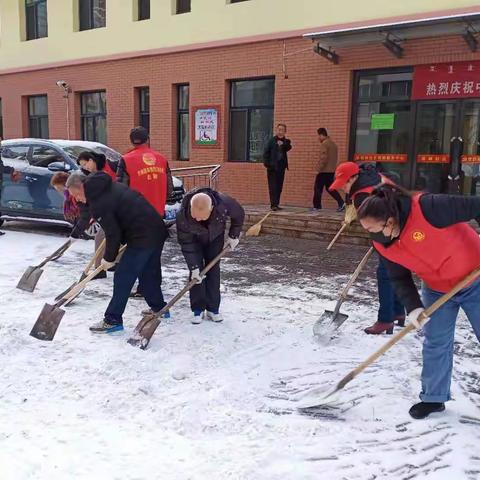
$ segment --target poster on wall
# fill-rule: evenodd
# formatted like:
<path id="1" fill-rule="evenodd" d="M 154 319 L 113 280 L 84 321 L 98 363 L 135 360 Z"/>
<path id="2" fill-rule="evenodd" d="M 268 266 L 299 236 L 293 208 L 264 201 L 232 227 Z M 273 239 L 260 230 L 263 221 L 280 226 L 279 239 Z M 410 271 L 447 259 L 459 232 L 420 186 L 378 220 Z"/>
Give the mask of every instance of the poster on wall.
<path id="1" fill-rule="evenodd" d="M 218 144 L 219 115 L 218 108 L 214 107 L 210 107 L 206 108 L 198 108 L 195 110 L 194 121 L 194 128 L 195 136 L 194 141 L 196 145 L 200 146 L 204 145 L 209 146 L 214 146 Z"/>

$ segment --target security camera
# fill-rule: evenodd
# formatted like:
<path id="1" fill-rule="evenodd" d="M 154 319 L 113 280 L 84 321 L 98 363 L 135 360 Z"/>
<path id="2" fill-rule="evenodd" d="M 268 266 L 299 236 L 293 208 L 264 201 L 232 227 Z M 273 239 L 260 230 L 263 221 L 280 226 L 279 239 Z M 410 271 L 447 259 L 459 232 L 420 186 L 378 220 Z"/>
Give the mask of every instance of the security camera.
<path id="1" fill-rule="evenodd" d="M 69 86 L 67 82 L 63 80 L 60 80 L 56 82 L 57 86 L 62 88 L 67 89 Z"/>

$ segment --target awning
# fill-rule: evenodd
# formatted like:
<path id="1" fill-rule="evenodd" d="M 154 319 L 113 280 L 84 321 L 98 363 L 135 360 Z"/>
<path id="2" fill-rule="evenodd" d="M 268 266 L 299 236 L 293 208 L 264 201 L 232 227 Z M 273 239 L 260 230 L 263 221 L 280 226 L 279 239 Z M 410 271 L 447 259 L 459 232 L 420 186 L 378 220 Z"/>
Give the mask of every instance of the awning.
<path id="1" fill-rule="evenodd" d="M 328 58 L 325 52 L 330 52 L 334 54 L 335 50 L 342 47 L 355 46 L 366 44 L 382 43 L 396 56 L 402 56 L 403 49 L 401 47 L 402 43 L 409 40 L 442 36 L 461 35 L 472 52 L 476 51 L 478 41 L 475 36 L 480 32 L 480 9 L 478 13 L 472 13 L 441 17 L 435 17 L 399 22 L 386 23 L 348 28 L 332 29 L 326 28 L 320 31 L 304 34 L 303 36 L 317 42 L 319 53 Z M 328 59 L 334 61 L 333 57 Z"/>

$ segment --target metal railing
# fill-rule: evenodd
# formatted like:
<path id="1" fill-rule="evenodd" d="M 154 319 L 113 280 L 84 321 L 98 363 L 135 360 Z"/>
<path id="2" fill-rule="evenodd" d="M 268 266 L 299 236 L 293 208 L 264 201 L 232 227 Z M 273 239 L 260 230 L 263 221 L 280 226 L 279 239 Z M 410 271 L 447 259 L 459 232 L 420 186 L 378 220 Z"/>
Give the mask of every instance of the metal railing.
<path id="1" fill-rule="evenodd" d="M 217 190 L 221 165 L 207 165 L 203 166 L 196 166 L 176 168 L 171 169 L 173 175 L 183 181 L 185 191 L 188 191 L 194 188 L 203 187 L 208 187 L 214 190 Z"/>

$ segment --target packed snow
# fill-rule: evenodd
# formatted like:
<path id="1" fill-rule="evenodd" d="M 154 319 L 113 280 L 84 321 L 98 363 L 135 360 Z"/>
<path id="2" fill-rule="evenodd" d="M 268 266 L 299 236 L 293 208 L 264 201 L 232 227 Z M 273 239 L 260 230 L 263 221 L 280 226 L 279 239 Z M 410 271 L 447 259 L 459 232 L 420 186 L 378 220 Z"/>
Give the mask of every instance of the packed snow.
<path id="1" fill-rule="evenodd" d="M 62 236 L 10 230 L 0 241 L 2 254 L 0 276 L 0 480 L 69 479 L 132 480 L 224 480 L 397 479 L 456 480 L 480 478 L 479 347 L 468 323 L 462 317 L 457 326 L 456 363 L 452 389 L 455 400 L 448 404 L 446 412 L 423 421 L 411 420 L 407 409 L 418 399 L 421 358 L 421 335 L 411 334 L 345 388 L 338 404 L 306 416 L 295 409 L 299 397 L 312 388 L 333 385 L 388 339 L 364 335 L 361 330 L 376 319 L 376 298 L 374 281 L 363 278 L 364 288 L 354 289 L 354 299 L 345 303 L 341 310 L 351 315 L 336 337 L 327 345 L 320 345 L 312 336 L 312 326 L 325 309 L 333 309 L 340 288 L 353 270 L 322 275 L 321 262 L 302 274 L 305 264 L 315 262 L 315 257 L 281 247 L 283 241 L 262 237 L 247 241 L 222 264 L 223 324 L 191 325 L 188 300 L 184 297 L 172 311 L 172 320 L 162 323 L 145 352 L 125 343 L 145 307 L 143 300 L 131 299 L 124 317 L 126 329 L 123 335 L 93 336 L 87 326 L 101 319 L 111 292 L 111 278 L 93 282 L 67 310 L 53 342 L 41 342 L 28 335 L 43 305 L 76 280 L 92 254 L 93 242 L 77 241 L 61 259 L 46 266 L 34 294 L 14 288 L 27 266 L 36 264 L 66 241 Z M 184 284 L 188 273 L 176 243 L 168 240 L 163 254 L 164 292 L 168 301 Z M 325 256 L 323 243 L 312 247 Z M 293 261 L 282 264 L 283 255 Z M 358 261 L 364 252 L 359 248 Z"/>

